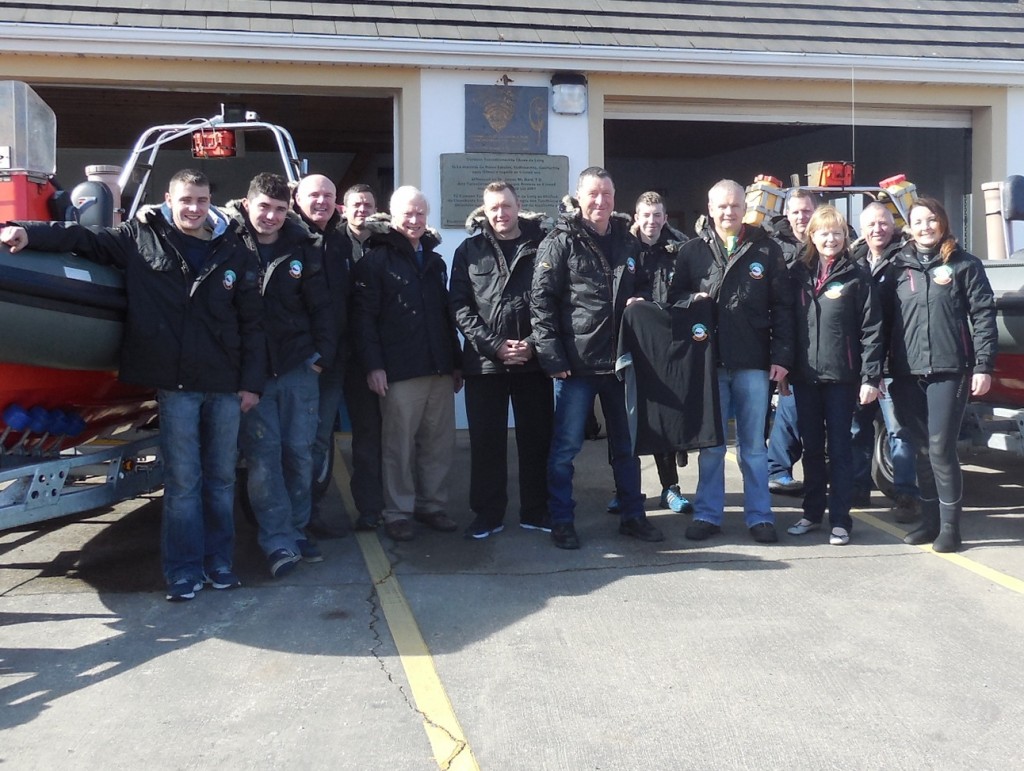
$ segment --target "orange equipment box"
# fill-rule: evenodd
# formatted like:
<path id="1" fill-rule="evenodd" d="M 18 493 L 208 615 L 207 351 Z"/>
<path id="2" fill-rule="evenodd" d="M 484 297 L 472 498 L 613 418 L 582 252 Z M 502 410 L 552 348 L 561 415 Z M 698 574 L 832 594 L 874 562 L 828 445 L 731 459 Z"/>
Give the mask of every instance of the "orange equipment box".
<path id="1" fill-rule="evenodd" d="M 822 162 L 808 163 L 808 186 L 835 187 L 847 187 L 853 185 L 854 171 L 854 164 L 842 161 L 828 162 Z"/>

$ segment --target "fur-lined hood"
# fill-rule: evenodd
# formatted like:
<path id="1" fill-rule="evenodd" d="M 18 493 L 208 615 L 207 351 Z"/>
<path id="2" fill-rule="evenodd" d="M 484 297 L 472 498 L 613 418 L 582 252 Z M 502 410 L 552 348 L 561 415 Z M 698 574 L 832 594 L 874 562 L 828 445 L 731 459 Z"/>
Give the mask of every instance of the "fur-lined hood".
<path id="1" fill-rule="evenodd" d="M 484 208 L 481 204 L 466 217 L 465 226 L 466 232 L 471 235 L 484 231 L 487 221 Z M 520 211 L 518 216 L 520 220 L 532 223 L 536 223 L 544 234 L 550 231 L 554 224 L 553 219 L 545 213 L 526 211 Z"/>
<path id="2" fill-rule="evenodd" d="M 141 223 L 151 224 L 152 217 L 162 216 L 171 227 L 175 227 L 173 216 L 170 206 L 166 202 L 161 204 L 154 204 L 141 207 L 137 210 L 135 217 Z M 207 217 L 207 221 L 211 228 L 213 238 L 217 238 L 226 232 L 230 223 L 230 214 L 223 211 L 211 205 Z"/>
<path id="3" fill-rule="evenodd" d="M 683 233 L 666 223 L 663 227 L 662 232 L 656 245 L 662 246 L 665 252 L 672 254 L 678 253 L 682 245 L 688 239 Z M 638 239 L 642 241 L 638 223 L 634 222 L 630 228 L 630 233 Z M 668 236 L 666 239 L 666 232 Z"/>
<path id="4" fill-rule="evenodd" d="M 378 212 L 365 219 L 364 227 L 370 234 L 366 242 L 367 246 L 372 241 L 376 241 L 390 233 L 394 233 L 406 237 L 396 230 L 392 224 L 390 214 L 385 212 Z M 421 241 L 425 241 L 424 247 L 432 249 L 442 243 L 441 235 L 435 228 L 428 226 Z"/>

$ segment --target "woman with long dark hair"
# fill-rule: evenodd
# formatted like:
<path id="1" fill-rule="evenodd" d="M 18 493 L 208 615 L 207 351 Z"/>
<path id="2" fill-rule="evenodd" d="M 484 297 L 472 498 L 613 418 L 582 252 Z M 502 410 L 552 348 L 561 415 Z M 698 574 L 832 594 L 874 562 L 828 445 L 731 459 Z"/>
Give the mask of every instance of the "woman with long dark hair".
<path id="1" fill-rule="evenodd" d="M 791 535 L 802 535 L 820 527 L 827 506 L 831 528 L 830 544 L 843 545 L 849 542 L 852 525 L 850 513 L 853 480 L 850 426 L 856 403 L 867 404 L 878 397 L 884 351 L 881 330 L 881 315 L 869 271 L 849 257 L 847 224 L 841 213 L 832 206 L 821 206 L 814 212 L 807 227 L 807 247 L 791 269 L 796 292 L 796 363 L 790 375 L 795 396 L 798 428 L 803 442 L 804 497 L 802 518 L 787 530 Z M 827 442 L 829 466 L 827 477 L 825 455 Z"/>
<path id="2" fill-rule="evenodd" d="M 962 479 L 956 445 L 968 397 L 984 395 L 990 388 L 997 338 L 994 296 L 980 260 L 961 248 L 950 231 L 948 215 L 937 199 L 919 197 L 910 208 L 908 225 L 911 239 L 894 258 L 886 301 L 891 315 L 889 371 L 893 379 L 890 388 L 896 414 L 917 449 L 917 469 L 922 523 L 905 537 L 905 543 L 917 545 L 931 543 L 936 552 L 955 552 L 961 547 Z"/>

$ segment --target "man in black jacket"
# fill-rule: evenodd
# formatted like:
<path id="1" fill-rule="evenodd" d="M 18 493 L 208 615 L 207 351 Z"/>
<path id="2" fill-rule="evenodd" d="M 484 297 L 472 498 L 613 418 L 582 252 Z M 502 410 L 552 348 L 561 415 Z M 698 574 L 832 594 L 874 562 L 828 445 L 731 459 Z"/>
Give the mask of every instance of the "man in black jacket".
<path id="1" fill-rule="evenodd" d="M 722 180 L 709 190 L 709 213 L 713 222 L 681 248 L 669 291 L 669 301 L 706 301 L 715 303 L 714 333 L 723 424 L 734 414 L 744 488 L 745 523 L 755 541 L 766 543 L 777 541 L 769 490 L 764 428 L 769 396 L 769 381 L 782 382 L 793 362 L 794 330 L 792 287 L 780 247 L 762 228 L 743 224 L 744 189 L 733 180 Z M 720 531 L 724 512 L 725 445 L 700 450 L 698 486 L 694 502 L 694 522 L 686 529 L 686 538 L 701 541 Z"/>
<path id="2" fill-rule="evenodd" d="M 345 365 L 348 352 L 348 321 L 351 291 L 350 279 L 351 245 L 347 227 L 336 204 L 336 186 L 323 174 L 311 174 L 301 179 L 295 191 L 293 208 L 311 233 L 317 236 L 321 251 L 323 271 L 328 287 L 336 323 L 337 341 L 333 364 L 320 373 L 318 423 L 312 453 L 314 479 L 312 511 L 307 529 L 310 534 L 323 538 L 338 538 L 348 533 L 344 519 L 325 518 L 322 503 L 328 481 L 318 478 L 331 467 L 327 454 L 333 450 L 331 440 L 342 398 Z"/>
<path id="3" fill-rule="evenodd" d="M 268 355 L 268 378 L 260 404 L 243 417 L 239 442 L 246 459 L 248 494 L 258 525 L 258 541 L 267 558 L 268 569 L 275 579 L 292 571 L 299 560 L 322 562 L 322 553 L 305 532 L 311 514 L 312 448 L 318 421 L 318 377 L 323 368 L 332 366 L 337 347 L 337 322 L 323 270 L 321 253 L 316 240 L 299 222 L 288 218 L 291 194 L 284 177 L 263 172 L 254 177 L 234 223 L 240 235 L 258 253 Z"/>
<path id="4" fill-rule="evenodd" d="M 211 206 L 209 179 L 202 172 L 186 169 L 172 176 L 163 205 L 141 209 L 133 220 L 111 229 L 95 230 L 68 223 L 35 223 L 2 229 L 0 240 L 15 252 L 27 246 L 42 251 L 71 251 L 100 263 L 115 265 L 123 271 L 128 305 L 119 376 L 123 382 L 157 389 L 164 482 L 161 552 L 168 601 L 190 601 L 205 582 L 217 589 L 231 589 L 242 585 L 232 569 L 234 538 L 234 490 L 240 415 L 258 404 L 265 380 L 266 354 L 255 255 L 237 238 L 224 215 Z"/>
<path id="5" fill-rule="evenodd" d="M 421 190 L 403 185 L 391 196 L 391 218 L 372 218 L 366 224 L 371 230 L 365 255 L 356 265 L 355 338 L 369 388 L 380 397 L 382 420 L 382 452 L 386 532 L 395 542 L 413 539 L 412 518 L 442 533 L 457 530 L 457 524 L 446 513 L 449 474 L 455 441 L 454 394 L 462 388 L 461 355 L 447 290 L 447 266 L 435 249 L 441 239 L 427 228 L 428 204 Z"/>
<path id="6" fill-rule="evenodd" d="M 463 362 L 471 453 L 470 506 L 476 516 L 466 531 L 467 537 L 481 539 L 500 531 L 508 502 L 507 470 L 508 402 L 512 403 L 519 463 L 520 524 L 524 529 L 548 531 L 546 467 L 552 427 L 552 383 L 537 362 L 531 336 L 529 296 L 537 247 L 543 236 L 542 215 L 523 215 L 515 188 L 505 181 L 490 183 L 483 192 L 483 206 L 472 212 L 466 224 L 471 235 L 455 251 L 450 288 L 451 304 L 457 323 L 465 338 Z"/>
<path id="7" fill-rule="evenodd" d="M 596 396 L 600 397 L 607 425 L 611 464 L 621 507 L 620 533 L 648 541 L 662 541 L 662 533 L 646 519 L 640 487 L 640 463 L 632 448 L 626 415 L 624 385 L 614 374 L 619 326 L 626 304 L 650 297 L 650 283 L 639 262 L 641 244 L 629 231 L 630 217 L 614 214 L 614 183 L 606 170 L 593 166 L 580 173 L 575 199 L 569 198 L 553 232 L 542 241 L 537 256 L 531 296 L 532 327 L 537 354 L 544 372 L 555 379 L 555 425 L 548 465 L 549 507 L 553 541 L 558 548 L 579 549 L 579 541 L 574 526 L 573 463 L 583 444 L 586 421 Z"/>

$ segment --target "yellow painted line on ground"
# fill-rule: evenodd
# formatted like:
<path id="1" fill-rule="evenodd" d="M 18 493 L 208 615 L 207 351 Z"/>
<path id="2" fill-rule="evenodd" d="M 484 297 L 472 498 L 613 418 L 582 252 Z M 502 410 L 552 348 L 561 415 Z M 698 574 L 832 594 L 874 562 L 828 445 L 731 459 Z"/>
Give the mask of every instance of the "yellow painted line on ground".
<path id="1" fill-rule="evenodd" d="M 423 717 L 424 726 L 438 767 L 446 771 L 479 771 L 479 767 L 434 665 L 433 659 L 390 562 L 375 532 L 357 532 L 356 537 L 379 599 L 380 606 L 397 648 L 417 709 Z M 350 475 L 345 459 L 336 444 L 335 452 L 334 477 L 347 510 L 354 518 L 356 510 L 350 491 Z"/>
<path id="2" fill-rule="evenodd" d="M 939 553 L 934 551 L 929 544 L 916 547 L 921 550 L 932 554 L 1011 591 L 1024 595 L 1024 581 L 986 566 L 958 553 Z M 891 535 L 902 541 L 908 531 L 860 509 L 852 509 L 851 514 L 855 519 Z M 737 457 L 734 450 L 730 449 L 727 453 L 727 457 L 734 463 L 738 463 Z"/>
<path id="3" fill-rule="evenodd" d="M 918 549 L 931 554 L 1014 592 L 1024 595 L 1024 581 L 983 565 L 959 553 L 940 553 L 933 550 L 930 544 L 916 546 Z M 856 509 L 850 512 L 855 518 L 902 540 L 908 531 L 898 527 L 862 510 Z"/>

